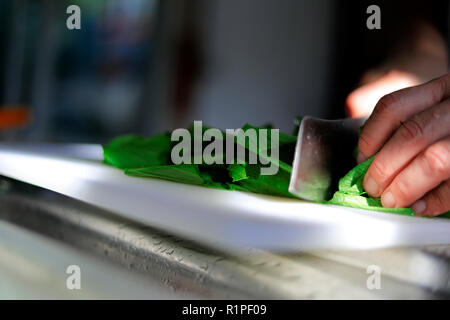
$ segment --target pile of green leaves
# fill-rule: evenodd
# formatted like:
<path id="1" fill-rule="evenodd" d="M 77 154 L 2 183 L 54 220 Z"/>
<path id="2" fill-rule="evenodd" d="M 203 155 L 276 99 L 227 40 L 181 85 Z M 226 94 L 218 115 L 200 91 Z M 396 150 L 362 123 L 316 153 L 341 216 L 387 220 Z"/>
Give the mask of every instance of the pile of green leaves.
<path id="1" fill-rule="evenodd" d="M 191 164 L 183 164 L 177 165 L 173 164 L 170 157 L 172 148 L 175 144 L 170 138 L 170 133 L 161 134 L 150 138 L 146 138 L 134 135 L 129 135 L 116 138 L 108 145 L 103 147 L 104 155 L 104 162 L 108 164 L 124 170 L 127 175 L 142 177 L 149 177 L 202 186 L 227 190 L 235 190 L 286 197 L 293 197 L 288 191 L 289 182 L 296 140 L 296 136 L 279 132 L 279 160 L 275 163 L 279 168 L 276 175 L 260 175 L 262 164 L 251 164 L 247 163 L 239 164 L 235 160 L 234 164 L 225 164 L 225 154 L 223 154 L 224 164 L 218 164 L 208 165 L 203 163 L 195 165 L 192 157 Z M 246 141 L 245 152 L 254 152 L 259 156 L 271 155 L 270 149 L 263 153 L 259 149 L 251 150 L 248 141 Z M 252 127 L 259 135 L 259 129 L 270 129 L 270 126 L 256 127 L 247 124 L 242 128 L 244 132 Z M 237 153 L 237 142 L 234 138 L 235 156 Z M 193 128 L 190 127 L 191 135 L 194 139 Z M 223 139 L 226 139 L 225 132 L 222 132 Z M 203 126 L 203 132 L 208 128 Z M 270 162 L 274 160 L 266 157 Z M 270 130 L 268 138 L 270 142 Z"/>
<path id="2" fill-rule="evenodd" d="M 224 164 L 194 164 L 193 157 L 191 163 L 176 165 L 171 162 L 171 150 L 175 143 L 170 140 L 170 133 L 162 134 L 149 138 L 133 135 L 122 136 L 115 139 L 108 145 L 103 147 L 105 163 L 124 170 L 125 174 L 138 177 L 148 177 L 201 186 L 226 190 L 234 190 L 293 198 L 288 189 L 297 136 L 279 132 L 279 159 L 276 163 L 279 169 L 276 175 L 260 175 L 262 164 L 251 164 L 247 163 L 239 164 L 225 164 L 225 154 L 223 154 Z M 396 213 L 405 215 L 414 216 L 414 212 L 409 208 L 383 208 L 379 198 L 372 198 L 365 193 L 362 186 L 364 176 L 374 157 L 354 167 L 339 182 L 338 188 L 331 200 L 322 203 L 379 211 Z M 256 127 L 247 124 L 241 129 L 245 131 L 251 128 L 255 129 L 258 134 L 260 129 L 270 129 L 270 126 Z M 255 152 L 258 156 L 262 155 L 261 150 L 250 150 L 248 143 L 244 146 L 248 152 Z M 450 212 L 440 216 L 450 218 Z M 237 141 L 235 139 L 234 144 L 236 154 Z M 270 149 L 263 155 L 270 155 Z M 192 126 L 190 135 L 194 137 Z M 226 138 L 224 131 L 221 137 Z M 208 128 L 203 127 L 203 131 Z"/>

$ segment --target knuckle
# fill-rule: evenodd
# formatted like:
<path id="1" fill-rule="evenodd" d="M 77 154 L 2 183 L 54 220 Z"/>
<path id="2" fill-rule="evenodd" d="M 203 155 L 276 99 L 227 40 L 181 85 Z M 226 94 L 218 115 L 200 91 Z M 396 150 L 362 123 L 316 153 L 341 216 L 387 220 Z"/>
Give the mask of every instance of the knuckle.
<path id="1" fill-rule="evenodd" d="M 379 116 L 380 116 L 391 113 L 391 111 L 399 101 L 398 95 L 394 93 L 390 93 L 382 97 L 378 102 L 374 110 L 374 113 Z"/>
<path id="2" fill-rule="evenodd" d="M 379 186 L 382 188 L 389 179 L 389 176 L 387 168 L 381 161 L 377 161 L 376 157 L 375 159 L 371 165 L 370 168 L 372 170 L 371 174 L 377 181 Z"/>
<path id="3" fill-rule="evenodd" d="M 415 116 L 402 125 L 400 129 L 400 133 L 402 137 L 403 138 L 408 141 L 408 140 L 419 139 L 423 137 L 425 132 L 425 129 L 423 124 L 418 117 L 419 116 Z"/>
<path id="4" fill-rule="evenodd" d="M 372 149 L 373 147 L 373 143 L 370 142 L 374 140 L 368 137 L 367 133 L 362 132 L 359 139 L 358 144 L 358 150 L 362 152 L 364 155 L 368 155 Z"/>
<path id="5" fill-rule="evenodd" d="M 382 97 L 378 102 L 373 112 L 377 118 L 390 122 L 401 123 L 403 117 L 399 113 L 399 106 L 401 106 L 403 98 L 405 94 L 410 88 L 405 89 L 393 92 Z"/>
<path id="6" fill-rule="evenodd" d="M 410 193 L 411 187 L 408 182 L 403 179 L 398 179 L 400 180 L 396 181 L 392 188 L 396 196 L 397 201 L 404 202 L 405 202 L 409 199 L 411 192 Z"/>
<path id="7" fill-rule="evenodd" d="M 429 167 L 432 172 L 439 175 L 448 175 L 450 168 L 450 152 L 447 147 L 438 143 L 428 148 L 424 153 L 425 160 Z"/>
<path id="8" fill-rule="evenodd" d="M 447 76 L 445 76 L 434 80 L 433 82 L 433 86 L 431 88 L 431 93 L 433 101 L 431 102 L 436 103 L 437 103 L 441 101 L 443 97 L 444 97 L 447 90 L 447 83 L 448 79 Z"/>

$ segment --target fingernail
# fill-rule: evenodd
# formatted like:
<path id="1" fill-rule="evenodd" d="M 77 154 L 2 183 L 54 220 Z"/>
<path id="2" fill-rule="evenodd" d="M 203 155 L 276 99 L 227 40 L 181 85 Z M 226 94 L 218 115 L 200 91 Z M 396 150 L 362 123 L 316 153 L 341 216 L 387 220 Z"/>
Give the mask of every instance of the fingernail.
<path id="1" fill-rule="evenodd" d="M 417 214 L 421 214 L 426 211 L 427 206 L 425 201 L 423 200 L 418 200 L 411 206 L 412 210 Z"/>
<path id="2" fill-rule="evenodd" d="M 358 152 L 357 158 L 357 162 L 360 163 L 365 161 L 366 160 L 368 159 L 360 152 Z"/>
<path id="3" fill-rule="evenodd" d="M 373 196 L 377 196 L 378 195 L 378 191 L 379 189 L 377 184 L 373 178 L 371 177 L 369 177 L 366 181 L 364 185 L 364 188 L 367 193 Z"/>
<path id="4" fill-rule="evenodd" d="M 381 198 L 382 203 L 383 207 L 394 208 L 396 203 L 395 199 L 392 193 L 390 192 L 386 192 L 388 193 L 383 194 Z"/>

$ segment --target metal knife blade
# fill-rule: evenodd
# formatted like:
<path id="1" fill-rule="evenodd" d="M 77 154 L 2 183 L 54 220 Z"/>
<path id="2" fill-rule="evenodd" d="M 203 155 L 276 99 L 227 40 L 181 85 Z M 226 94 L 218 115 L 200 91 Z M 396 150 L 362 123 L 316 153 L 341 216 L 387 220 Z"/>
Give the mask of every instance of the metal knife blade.
<path id="1" fill-rule="evenodd" d="M 294 158 L 293 165 L 293 169 L 290 180 L 289 192 L 298 197 L 303 199 L 321 201 L 331 198 L 333 190 L 337 189 L 338 180 L 357 164 L 352 153 L 358 142 L 358 130 L 364 123 L 367 118 L 332 120 L 327 120 L 310 117 L 304 117 L 300 124 Z"/>

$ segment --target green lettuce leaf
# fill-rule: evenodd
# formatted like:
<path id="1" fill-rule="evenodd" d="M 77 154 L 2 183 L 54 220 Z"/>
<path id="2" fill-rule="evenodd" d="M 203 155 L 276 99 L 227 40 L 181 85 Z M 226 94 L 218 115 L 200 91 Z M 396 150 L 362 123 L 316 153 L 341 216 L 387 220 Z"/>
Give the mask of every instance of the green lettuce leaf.
<path id="1" fill-rule="evenodd" d="M 231 179 L 232 177 L 232 182 L 235 182 L 247 179 L 249 178 L 246 171 L 246 165 L 236 164 L 231 164 L 233 165 L 229 165 L 227 169 L 228 169 Z"/>
<path id="2" fill-rule="evenodd" d="M 375 198 L 369 197 L 363 188 L 363 183 L 364 177 L 375 157 L 375 156 L 359 164 L 347 173 L 344 177 L 339 180 L 338 187 L 338 191 L 335 192 L 331 200 L 324 203 L 370 210 L 402 214 L 411 216 L 415 215 L 412 209 L 408 208 L 385 208 L 383 207 L 379 198 Z"/>
<path id="3" fill-rule="evenodd" d="M 385 212 L 395 213 L 407 215 L 411 216 L 415 216 L 413 210 L 409 208 L 386 208 L 382 207 L 381 200 L 377 198 L 366 197 L 358 195 L 345 193 L 346 192 L 337 191 L 333 196 L 333 198 L 326 203 L 362 209 Z"/>
<path id="4" fill-rule="evenodd" d="M 146 167 L 156 165 L 163 165 L 168 164 L 171 148 L 170 136 L 167 134 L 163 134 L 150 138 L 145 138 L 134 135 L 128 135 L 116 138 L 108 146 L 103 146 L 104 158 L 104 162 L 113 166 L 123 169 Z"/>
<path id="5" fill-rule="evenodd" d="M 125 169 L 125 173 L 128 175 L 140 177 L 149 177 L 162 179 L 176 182 L 180 182 L 189 184 L 200 185 L 204 184 L 204 180 L 200 174 L 199 170 L 197 165 L 187 164 L 181 164 L 179 165 L 171 165 L 153 166 L 141 168 L 135 168 Z"/>
<path id="6" fill-rule="evenodd" d="M 393 213 L 411 216 L 415 216 L 414 211 L 410 208 L 386 208 L 382 206 L 380 198 L 373 198 L 367 195 L 367 194 L 363 189 L 362 185 L 365 174 L 376 156 L 373 157 L 359 164 L 346 175 L 340 179 L 338 186 L 339 190 L 335 192 L 331 200 L 322 203 L 324 203 L 369 210 L 376 211 Z M 450 211 L 439 216 L 439 218 L 450 218 Z"/>
<path id="7" fill-rule="evenodd" d="M 344 177 L 339 180 L 338 187 L 339 191 L 347 194 L 356 195 L 362 195 L 365 193 L 362 185 L 365 174 L 373 161 L 374 155 L 373 157 L 359 164 L 354 168 L 347 173 Z"/>

